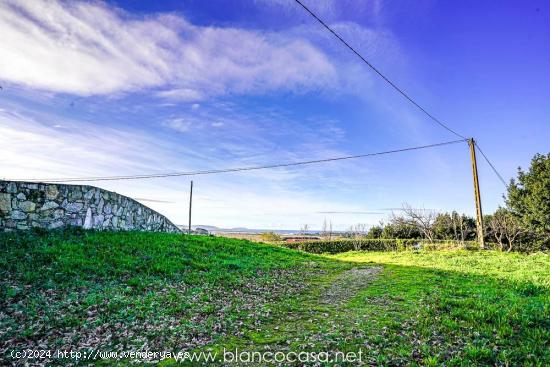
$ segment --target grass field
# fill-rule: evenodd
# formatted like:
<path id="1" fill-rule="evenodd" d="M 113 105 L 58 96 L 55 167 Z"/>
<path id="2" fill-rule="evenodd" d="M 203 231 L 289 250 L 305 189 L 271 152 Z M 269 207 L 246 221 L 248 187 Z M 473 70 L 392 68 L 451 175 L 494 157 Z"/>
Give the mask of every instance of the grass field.
<path id="1" fill-rule="evenodd" d="M 0 360 L 11 361 L 10 352 L 27 348 L 115 351 L 145 349 L 156 351 L 210 351 L 215 354 L 227 350 L 269 351 L 360 352 L 365 365 L 525 365 L 542 366 L 550 364 L 550 260 L 546 254 L 527 255 L 490 252 L 443 251 L 425 252 L 353 252 L 328 256 L 312 255 L 273 246 L 225 238 L 152 233 L 118 233 L 71 231 L 67 232 L 0 235 Z M 173 359 L 160 361 L 162 365 L 178 365 Z M 114 364 L 115 360 L 98 360 L 93 363 Z M 115 363 L 126 364 L 131 360 L 123 359 Z"/>

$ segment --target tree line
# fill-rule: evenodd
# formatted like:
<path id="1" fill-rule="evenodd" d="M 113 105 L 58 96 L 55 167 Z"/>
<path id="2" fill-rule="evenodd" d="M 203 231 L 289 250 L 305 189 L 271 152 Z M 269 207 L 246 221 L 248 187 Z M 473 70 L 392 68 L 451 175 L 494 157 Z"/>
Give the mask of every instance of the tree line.
<path id="1" fill-rule="evenodd" d="M 527 172 L 518 167 L 518 177 L 510 181 L 504 199 L 505 206 L 499 207 L 493 214 L 484 215 L 485 242 L 495 243 L 503 251 L 520 251 L 529 252 L 550 250 L 550 153 L 546 155 L 538 154 L 534 156 Z M 406 203 L 399 212 L 390 216 L 389 220 L 369 228 L 363 224 L 358 224 L 349 228 L 346 237 L 359 237 L 389 239 L 422 239 L 431 242 L 435 240 L 473 241 L 477 240 L 476 220 L 472 217 L 454 211 L 450 213 L 440 213 L 436 211 L 414 208 Z"/>

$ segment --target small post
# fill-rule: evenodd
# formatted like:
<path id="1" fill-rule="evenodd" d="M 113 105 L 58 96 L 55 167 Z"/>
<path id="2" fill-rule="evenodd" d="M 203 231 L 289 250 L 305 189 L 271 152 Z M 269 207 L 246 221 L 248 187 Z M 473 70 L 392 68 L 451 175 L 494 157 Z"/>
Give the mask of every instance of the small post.
<path id="1" fill-rule="evenodd" d="M 480 249 L 484 249 L 485 245 L 484 240 L 483 218 L 480 194 L 477 164 L 475 148 L 475 142 L 473 138 L 468 139 L 471 156 L 472 170 L 473 174 L 474 188 L 475 201 L 476 209 L 477 233 L 478 239 L 480 245 Z"/>
<path id="2" fill-rule="evenodd" d="M 191 179 L 190 186 L 190 191 L 189 210 L 189 219 L 188 230 L 188 234 L 191 234 L 192 213 L 192 204 L 193 186 L 193 182 Z"/>

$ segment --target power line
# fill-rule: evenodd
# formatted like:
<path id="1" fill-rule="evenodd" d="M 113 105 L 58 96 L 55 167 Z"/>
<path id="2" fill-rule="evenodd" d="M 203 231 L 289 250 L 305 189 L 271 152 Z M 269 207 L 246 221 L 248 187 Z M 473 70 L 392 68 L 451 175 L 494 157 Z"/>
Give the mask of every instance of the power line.
<path id="1" fill-rule="evenodd" d="M 403 90 L 394 83 L 364 57 L 353 47 L 347 42 L 335 31 L 299 0 L 295 0 L 299 5 L 342 43 L 366 64 L 377 74 L 399 93 L 411 103 L 419 109 L 431 119 L 445 129 L 457 136 L 463 139 L 466 139 L 466 137 L 457 132 L 441 121 L 430 113 L 418 103 Z M 502 176 L 476 143 L 477 148 L 505 187 L 509 187 Z"/>
<path id="2" fill-rule="evenodd" d="M 213 174 L 248 171 L 275 168 L 288 167 L 322 163 L 376 156 L 416 150 L 436 147 L 464 142 L 464 139 L 413 147 L 397 149 L 386 151 L 349 156 L 336 157 L 324 159 L 313 160 L 258 166 L 245 167 L 211 170 L 184 172 L 163 173 L 142 175 L 113 176 L 93 177 L 54 178 L 46 179 L 22 179 L 18 181 L 48 182 L 52 183 L 57 182 L 103 181 L 128 180 L 184 176 L 208 175 Z"/>
<path id="3" fill-rule="evenodd" d="M 295 0 L 295 1 L 323 26 L 329 31 L 341 42 L 357 56 L 366 64 L 377 74 L 391 86 L 411 103 L 419 109 L 431 119 L 445 129 L 455 135 L 463 139 L 466 139 L 466 137 L 452 129 L 430 113 L 394 83 L 349 44 L 336 32 L 321 19 L 299 0 Z"/>
<path id="4" fill-rule="evenodd" d="M 478 143 L 476 142 L 475 141 L 475 145 L 486 161 L 503 184 L 507 189 L 508 187 L 508 186 L 505 180 L 488 158 L 481 149 Z"/>

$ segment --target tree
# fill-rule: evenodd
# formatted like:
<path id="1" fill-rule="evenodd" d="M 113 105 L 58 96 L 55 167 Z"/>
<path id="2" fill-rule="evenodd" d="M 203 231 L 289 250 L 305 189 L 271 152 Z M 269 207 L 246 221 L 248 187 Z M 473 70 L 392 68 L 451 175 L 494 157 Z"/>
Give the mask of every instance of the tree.
<path id="1" fill-rule="evenodd" d="M 328 237 L 330 241 L 331 237 L 332 239 L 333 229 L 333 224 L 331 220 L 330 220 L 328 224 L 326 219 L 325 217 L 322 227 L 322 231 L 321 233 L 322 237 Z"/>
<path id="2" fill-rule="evenodd" d="M 433 229 L 436 238 L 441 239 L 456 239 L 456 229 L 453 225 L 453 217 L 448 213 L 439 213 L 434 220 Z"/>
<path id="3" fill-rule="evenodd" d="M 366 238 L 378 239 L 376 238 L 381 238 L 383 230 L 383 226 L 382 224 L 380 225 L 374 226 L 370 228 L 366 236 L 368 237 Z"/>
<path id="4" fill-rule="evenodd" d="M 362 238 L 366 237 L 366 233 L 367 225 L 365 224 L 359 223 L 355 225 L 350 227 L 349 232 L 350 235 L 353 240 L 354 249 L 357 251 L 360 250 L 361 242 Z"/>
<path id="5" fill-rule="evenodd" d="M 391 220 L 392 224 L 407 225 L 414 227 L 421 233 L 424 238 L 431 242 L 435 239 L 434 224 L 437 213 L 431 210 L 419 209 L 412 208 L 410 205 L 405 203 L 402 207 L 402 215 L 397 216 L 393 213 Z"/>
<path id="6" fill-rule="evenodd" d="M 416 226 L 409 223 L 404 217 L 400 216 L 392 216 L 390 219 L 390 223 L 384 226 L 381 234 L 381 238 L 390 239 L 406 239 L 421 238 L 421 235 Z"/>
<path id="7" fill-rule="evenodd" d="M 505 245 L 507 245 L 506 249 L 509 253 L 514 247 L 514 243 L 516 239 L 523 231 L 520 225 L 519 219 L 509 211 L 503 208 L 498 208 L 496 212 L 492 215 L 490 224 L 491 226 L 492 232 L 500 247 L 501 251 L 505 249 Z"/>
<path id="8" fill-rule="evenodd" d="M 538 248 L 550 248 L 550 153 L 547 155 L 536 154 L 533 158 L 529 169 L 526 173 L 519 167 L 517 181 L 512 179 L 508 188 L 506 200 L 507 207 L 513 214 L 517 216 L 524 227 L 534 234 L 538 243 Z"/>
<path id="9" fill-rule="evenodd" d="M 484 214 L 483 217 L 483 221 L 485 238 L 485 242 L 488 243 L 493 241 L 494 239 L 494 231 L 492 227 L 492 219 L 493 215 L 491 214 Z"/>
<path id="10" fill-rule="evenodd" d="M 477 235 L 476 222 L 474 218 L 466 216 L 465 214 L 458 214 L 455 210 L 451 214 L 451 220 L 453 228 L 453 232 L 455 240 L 463 242 L 467 240 L 475 239 Z"/>
<path id="11" fill-rule="evenodd" d="M 354 238 L 363 237 L 366 235 L 367 231 L 367 225 L 362 223 L 360 223 L 350 226 L 350 227 L 348 231 L 351 237 Z"/>

